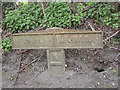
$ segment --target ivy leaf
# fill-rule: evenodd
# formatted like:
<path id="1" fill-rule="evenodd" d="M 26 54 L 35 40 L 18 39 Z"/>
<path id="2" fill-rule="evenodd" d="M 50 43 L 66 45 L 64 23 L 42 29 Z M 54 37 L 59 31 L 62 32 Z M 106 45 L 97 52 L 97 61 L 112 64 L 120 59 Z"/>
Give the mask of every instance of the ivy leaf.
<path id="1" fill-rule="evenodd" d="M 26 27 L 26 29 L 29 29 L 30 28 L 28 24 Z"/>

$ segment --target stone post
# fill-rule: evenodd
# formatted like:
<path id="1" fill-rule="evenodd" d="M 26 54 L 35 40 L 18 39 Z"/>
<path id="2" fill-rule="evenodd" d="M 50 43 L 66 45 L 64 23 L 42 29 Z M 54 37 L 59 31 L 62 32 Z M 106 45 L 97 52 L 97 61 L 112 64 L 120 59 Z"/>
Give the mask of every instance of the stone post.
<path id="1" fill-rule="evenodd" d="M 65 54 L 63 49 L 50 49 L 52 50 L 47 50 L 47 54 L 48 66 L 49 73 L 53 75 L 54 74 L 58 75 L 62 75 L 64 73 L 65 69 Z"/>

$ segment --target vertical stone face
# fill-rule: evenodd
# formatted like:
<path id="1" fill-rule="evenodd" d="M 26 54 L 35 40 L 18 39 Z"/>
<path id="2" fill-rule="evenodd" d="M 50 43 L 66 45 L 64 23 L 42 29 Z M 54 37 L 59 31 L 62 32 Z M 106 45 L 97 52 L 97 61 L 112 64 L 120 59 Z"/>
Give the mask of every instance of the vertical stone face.
<path id="1" fill-rule="evenodd" d="M 65 54 L 63 49 L 55 49 L 51 50 L 47 50 L 47 55 L 48 65 L 49 73 L 51 74 L 55 74 L 60 75 L 64 73 L 65 69 Z"/>

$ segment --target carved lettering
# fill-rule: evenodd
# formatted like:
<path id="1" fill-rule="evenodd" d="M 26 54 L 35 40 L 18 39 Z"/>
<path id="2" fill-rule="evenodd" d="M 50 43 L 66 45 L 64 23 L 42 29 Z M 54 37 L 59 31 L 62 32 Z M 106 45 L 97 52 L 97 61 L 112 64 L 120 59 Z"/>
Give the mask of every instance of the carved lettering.
<path id="1" fill-rule="evenodd" d="M 25 40 L 25 44 L 30 44 L 41 43 L 41 41 L 39 40 L 33 40 L 35 41 L 31 40 Z"/>
<path id="2" fill-rule="evenodd" d="M 24 49 L 47 49 L 58 48 L 62 49 L 61 48 L 65 49 L 72 48 L 95 48 L 100 47 L 98 48 L 102 47 L 102 33 L 98 32 L 97 34 L 97 32 L 93 32 L 93 33 L 89 31 L 87 32 L 80 31 L 76 33 L 73 31 L 59 31 L 54 32 L 50 31 L 49 33 L 41 31 L 41 34 L 40 32 L 38 33 L 29 33 L 22 35 L 24 34 L 14 35 L 12 37 L 14 42 L 13 43 L 13 48 L 15 49 L 19 48 Z"/>
<path id="3" fill-rule="evenodd" d="M 63 43 L 95 43 L 93 41 L 89 40 L 79 40 L 75 39 L 77 40 L 73 39 L 66 39 L 64 40 L 62 39 L 58 42 Z"/>

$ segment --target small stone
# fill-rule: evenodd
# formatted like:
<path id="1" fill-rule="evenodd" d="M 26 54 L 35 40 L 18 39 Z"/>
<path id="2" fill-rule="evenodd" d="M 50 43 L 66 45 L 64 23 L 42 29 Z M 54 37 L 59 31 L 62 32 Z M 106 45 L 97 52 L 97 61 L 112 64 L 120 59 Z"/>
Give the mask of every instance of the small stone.
<path id="1" fill-rule="evenodd" d="M 99 85 L 101 83 L 98 82 L 97 84 Z"/>
<path id="2" fill-rule="evenodd" d="M 111 68 L 113 67 L 109 67 L 109 70 L 113 69 Z"/>
<path id="3" fill-rule="evenodd" d="M 65 67 L 67 67 L 67 64 L 65 64 Z"/>
<path id="4" fill-rule="evenodd" d="M 115 84 L 116 83 L 112 83 L 113 87 Z"/>
<path id="5" fill-rule="evenodd" d="M 69 78 L 71 77 L 67 77 L 67 80 L 71 79 Z"/>

